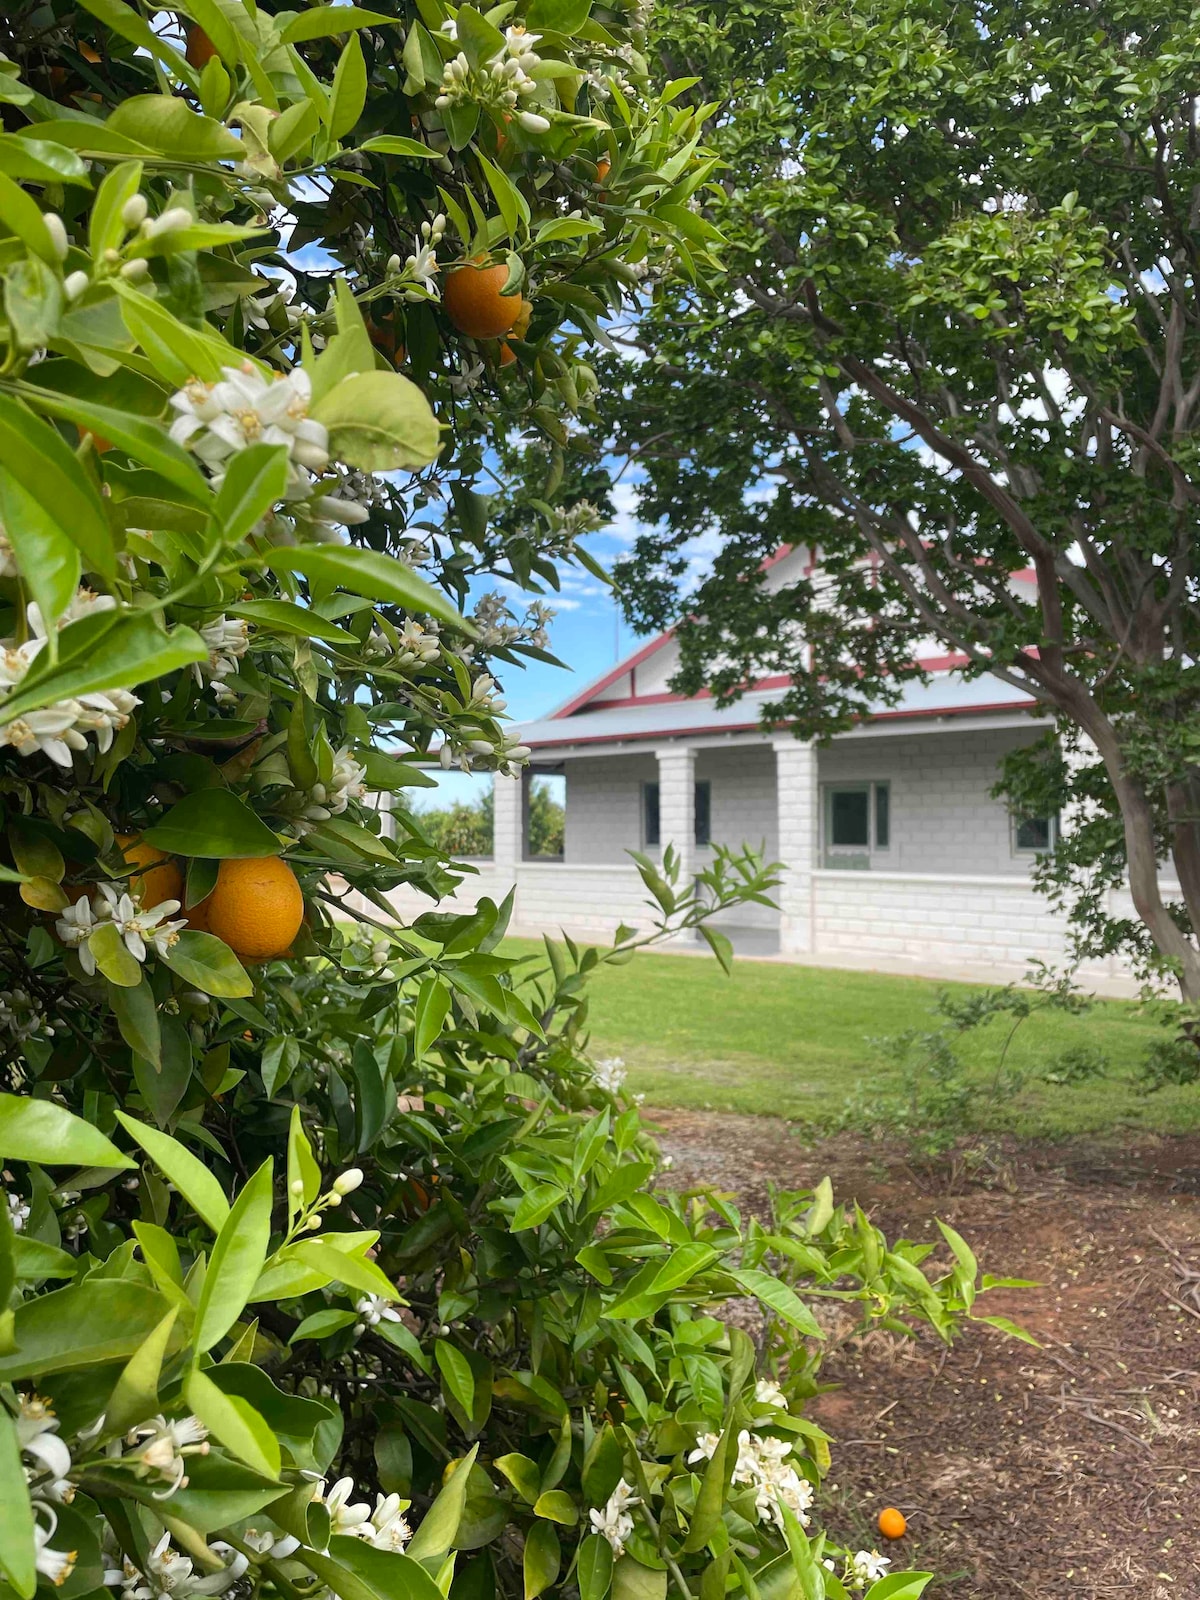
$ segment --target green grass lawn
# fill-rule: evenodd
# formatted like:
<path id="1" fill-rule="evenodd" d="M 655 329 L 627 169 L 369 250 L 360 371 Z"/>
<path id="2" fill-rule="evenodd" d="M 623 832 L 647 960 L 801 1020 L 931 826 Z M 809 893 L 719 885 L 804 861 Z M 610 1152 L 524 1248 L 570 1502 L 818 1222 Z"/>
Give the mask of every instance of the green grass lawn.
<path id="1" fill-rule="evenodd" d="M 966 988 L 922 979 L 740 960 L 727 979 L 713 960 L 690 956 L 641 954 L 625 967 L 601 969 L 591 987 L 592 1054 L 621 1056 L 629 1068 L 628 1088 L 655 1105 L 737 1111 L 816 1121 L 835 1119 L 850 1097 L 898 1090 L 899 1073 L 870 1040 L 938 1025 L 931 1008 L 940 988 Z M 1080 1017 L 1048 1012 L 1024 1022 L 1008 1057 L 1013 1065 L 1032 1072 L 1073 1044 L 1090 1042 L 1104 1050 L 1112 1064 L 1110 1076 L 1073 1087 L 1030 1082 L 1015 1101 L 992 1105 L 983 1120 L 990 1130 L 1052 1136 L 1128 1127 L 1177 1133 L 1200 1128 L 1200 1088 L 1169 1088 L 1148 1096 L 1134 1082 L 1139 1062 L 1158 1028 L 1130 1002 L 1102 1001 Z M 993 1071 L 1006 1020 L 1000 1017 L 961 1041 L 961 1053 L 982 1081 Z M 504 954 L 541 950 L 533 941 L 509 940 Z"/>

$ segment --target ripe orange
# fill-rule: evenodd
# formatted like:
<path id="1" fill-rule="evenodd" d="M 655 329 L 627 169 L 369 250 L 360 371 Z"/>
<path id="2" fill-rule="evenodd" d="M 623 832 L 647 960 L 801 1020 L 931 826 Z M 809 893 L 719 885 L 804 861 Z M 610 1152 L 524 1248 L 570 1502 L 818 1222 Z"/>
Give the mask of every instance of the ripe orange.
<path id="1" fill-rule="evenodd" d="M 303 920 L 303 900 L 299 884 L 290 866 L 276 857 L 222 860 L 216 884 L 207 903 L 207 918 L 210 931 L 229 945 L 238 956 L 251 961 L 264 961 L 286 954 Z"/>
<path id="2" fill-rule="evenodd" d="M 898 1540 L 905 1535 L 907 1527 L 906 1517 L 895 1507 L 886 1507 L 880 1511 L 877 1521 L 879 1531 L 883 1537 L 892 1540 Z"/>
<path id="3" fill-rule="evenodd" d="M 145 841 L 139 834 L 117 834 L 115 839 L 127 865 L 145 869 L 134 873 L 128 881 L 130 892 L 140 896 L 143 907 L 148 908 L 167 900 L 183 901 L 184 875 L 178 863 L 166 853 Z"/>
<path id="4" fill-rule="evenodd" d="M 78 47 L 81 56 L 87 61 L 92 64 L 99 64 L 102 59 L 101 55 L 97 49 L 87 41 L 81 42 Z"/>
<path id="5" fill-rule="evenodd" d="M 596 181 L 597 185 L 602 186 L 606 180 L 611 170 L 611 162 L 608 156 L 602 156 L 597 160 Z"/>
<path id="6" fill-rule="evenodd" d="M 210 894 L 189 908 L 185 908 L 182 914 L 186 918 L 189 930 L 207 933 L 211 931 L 208 920 L 208 916 L 212 895 Z"/>
<path id="7" fill-rule="evenodd" d="M 502 263 L 489 266 L 468 262 L 450 271 L 444 280 L 443 303 L 450 319 L 461 333 L 477 339 L 498 338 L 511 330 L 520 313 L 521 302 L 518 296 L 503 297 L 500 292 L 508 278 L 508 267 Z"/>
<path id="8" fill-rule="evenodd" d="M 185 54 L 187 60 L 194 68 L 201 69 L 218 53 L 214 44 L 203 28 L 194 25 L 187 31 Z"/>
<path id="9" fill-rule="evenodd" d="M 501 367 L 505 367 L 516 362 L 517 357 L 515 352 L 507 341 L 503 341 L 500 346 L 499 363 Z"/>

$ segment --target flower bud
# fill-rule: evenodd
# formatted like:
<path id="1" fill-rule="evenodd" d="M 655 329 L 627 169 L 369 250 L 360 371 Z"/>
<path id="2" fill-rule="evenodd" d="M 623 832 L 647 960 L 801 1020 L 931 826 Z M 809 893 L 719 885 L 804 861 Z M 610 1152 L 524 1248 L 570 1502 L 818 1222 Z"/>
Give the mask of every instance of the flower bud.
<path id="1" fill-rule="evenodd" d="M 389 275 L 399 273 L 402 267 L 402 261 L 398 254 L 394 253 L 388 257 L 386 265 L 386 271 Z"/>
<path id="2" fill-rule="evenodd" d="M 304 1182 L 302 1178 L 298 1177 L 292 1180 L 289 1186 L 289 1190 L 292 1196 L 297 1199 L 303 1198 L 304 1190 Z"/>
<path id="3" fill-rule="evenodd" d="M 527 131 L 537 133 L 543 133 L 550 130 L 551 125 L 548 119 L 536 113 L 526 111 L 519 113 L 518 119 L 522 127 Z"/>
<path id="4" fill-rule="evenodd" d="M 121 217 L 127 228 L 132 230 L 140 227 L 147 217 L 148 211 L 148 204 L 144 195 L 139 193 L 132 196 L 127 200 L 122 208 Z"/>
<path id="5" fill-rule="evenodd" d="M 90 281 L 86 272 L 80 270 L 71 273 L 64 280 L 64 292 L 68 301 L 74 301 L 86 290 Z"/>
<path id="6" fill-rule="evenodd" d="M 43 216 L 43 221 L 52 243 L 55 253 L 59 260 L 65 260 L 70 247 L 66 229 L 61 217 L 55 212 L 45 212 Z"/>
<path id="7" fill-rule="evenodd" d="M 322 1221 L 319 1216 L 313 1215 L 307 1219 L 306 1228 L 309 1231 L 318 1231 L 322 1225 Z"/>
<path id="8" fill-rule="evenodd" d="M 340 1196 L 347 1195 L 357 1189 L 363 1183 L 364 1175 L 361 1168 L 353 1167 L 348 1169 L 336 1178 L 332 1186 L 333 1192 Z"/>
<path id="9" fill-rule="evenodd" d="M 133 282 L 139 281 L 149 273 L 149 263 L 145 258 L 137 257 L 127 262 L 120 268 L 119 275 L 123 280 Z"/>

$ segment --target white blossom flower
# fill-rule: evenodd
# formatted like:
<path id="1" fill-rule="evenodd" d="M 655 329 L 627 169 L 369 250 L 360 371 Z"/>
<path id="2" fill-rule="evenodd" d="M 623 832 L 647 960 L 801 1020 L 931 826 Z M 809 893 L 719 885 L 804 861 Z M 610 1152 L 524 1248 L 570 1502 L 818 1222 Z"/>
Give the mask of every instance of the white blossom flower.
<path id="1" fill-rule="evenodd" d="M 712 1460 L 720 1441 L 720 1435 L 716 1433 L 706 1433 L 698 1436 L 695 1448 L 688 1454 L 687 1459 L 688 1464 L 693 1464 L 701 1460 Z"/>
<path id="2" fill-rule="evenodd" d="M 74 1571 L 77 1559 L 77 1551 L 56 1551 L 48 1548 L 57 1531 L 57 1516 L 52 1507 L 42 1501 L 34 1501 L 35 1516 L 34 1531 L 35 1569 L 37 1573 L 46 1578 L 56 1587 L 61 1587 Z M 45 1526 L 41 1519 L 43 1515 L 47 1520 Z"/>
<path id="3" fill-rule="evenodd" d="M 71 769 L 73 751 L 86 749 L 86 742 L 74 727 L 83 709 L 76 700 L 67 700 L 14 718 L 0 726 L 0 747 L 11 747 L 25 757 L 41 752 L 64 769 Z"/>
<path id="4" fill-rule="evenodd" d="M 12 1191 L 5 1191 L 10 1223 L 14 1232 L 19 1232 L 23 1231 L 31 1210 L 30 1204 L 18 1194 Z"/>
<path id="5" fill-rule="evenodd" d="M 755 1398 L 758 1403 L 784 1410 L 787 1410 L 787 1400 L 780 1387 L 772 1380 L 761 1378 L 756 1382 Z"/>
<path id="6" fill-rule="evenodd" d="M 154 1473 L 168 1479 L 168 1488 L 163 1492 L 154 1494 L 156 1499 L 166 1499 L 187 1484 L 186 1457 L 194 1455 L 206 1455 L 209 1449 L 207 1428 L 194 1415 L 169 1420 L 160 1414 L 129 1432 L 124 1440 L 132 1458 L 138 1463 L 138 1476 Z"/>
<path id="7" fill-rule="evenodd" d="M 179 414 L 169 432 L 176 443 L 193 445 L 195 452 L 219 479 L 230 456 L 255 442 L 287 446 L 294 466 L 320 473 L 329 463 L 329 442 L 326 427 L 307 416 L 312 397 L 311 377 L 300 367 L 268 379 L 248 360 L 240 368 L 223 367 L 221 381 L 211 384 L 194 379 L 171 397 L 171 404 Z"/>
<path id="8" fill-rule="evenodd" d="M 589 1510 L 589 1518 L 593 1532 L 598 1533 L 606 1539 L 617 1557 L 623 1554 L 625 1543 L 633 1532 L 634 1521 L 629 1508 L 640 1503 L 640 1497 L 636 1495 L 632 1486 L 622 1477 L 603 1508 Z"/>
<path id="9" fill-rule="evenodd" d="M 627 1070 L 624 1060 L 618 1057 L 604 1058 L 597 1062 L 593 1070 L 593 1076 L 598 1086 L 605 1092 L 615 1095 L 620 1091 L 627 1077 Z"/>
<path id="10" fill-rule="evenodd" d="M 445 232 L 447 220 L 444 214 L 438 213 L 432 220 L 422 222 L 415 252 L 407 257 L 405 266 L 415 280 L 429 293 L 434 293 L 434 275 L 440 270 L 435 254 Z"/>
<path id="11" fill-rule="evenodd" d="M 243 1534 L 244 1543 L 258 1555 L 277 1560 L 285 1559 L 296 1551 L 300 1546 L 301 1541 L 293 1535 L 281 1535 L 270 1530 L 259 1530 L 249 1527 Z"/>
<path id="12" fill-rule="evenodd" d="M 19 1446 L 24 1456 L 32 1458 L 32 1464 L 26 1464 L 25 1471 L 35 1499 L 70 1503 L 75 1494 L 75 1485 L 68 1480 L 72 1465 L 71 1453 L 66 1443 L 58 1434 L 59 1420 L 48 1401 L 35 1394 L 22 1394 L 18 1396 L 19 1406 L 16 1429 Z"/>
<path id="13" fill-rule="evenodd" d="M 890 1559 L 875 1551 L 860 1550 L 851 1557 L 850 1564 L 852 1579 L 856 1586 L 865 1588 L 868 1583 L 872 1583 L 885 1576 L 891 1564 Z"/>
<path id="14" fill-rule="evenodd" d="M 221 615 L 203 626 L 199 631 L 209 653 L 206 662 L 192 662 L 192 674 L 198 684 L 203 685 L 207 676 L 213 683 L 215 692 L 216 686 L 223 679 L 236 673 L 239 662 L 249 647 L 249 627 L 246 621 Z"/>
<path id="15" fill-rule="evenodd" d="M 412 1537 L 413 1531 L 404 1514 L 406 1505 L 397 1494 L 383 1495 L 378 1493 L 376 1506 L 369 1523 L 364 1526 L 363 1537 L 368 1539 L 376 1548 L 401 1554 Z"/>
<path id="16" fill-rule="evenodd" d="M 89 977 L 95 973 L 96 964 L 87 943 L 98 924 L 93 913 L 93 906 L 85 893 L 73 904 L 65 908 L 56 920 L 55 927 L 59 939 L 69 948 L 76 948 L 84 971 Z"/>
<path id="17" fill-rule="evenodd" d="M 438 632 L 431 628 L 424 628 L 416 621 L 408 619 L 398 634 L 398 648 L 394 664 L 398 667 L 430 663 L 437 660 L 441 647 Z"/>
<path id="18" fill-rule="evenodd" d="M 380 1321 L 393 1322 L 401 1322 L 400 1312 L 383 1296 L 370 1294 L 358 1299 L 355 1308 L 360 1320 L 356 1326 L 356 1331 L 362 1331 L 366 1328 L 376 1326 Z"/>
<path id="19" fill-rule="evenodd" d="M 182 906 L 178 900 L 170 899 L 143 910 L 138 899 L 108 883 L 101 883 L 97 887 L 102 898 L 96 908 L 102 920 L 110 920 L 116 925 L 127 950 L 139 963 L 146 959 L 148 939 L 160 956 L 174 943 L 179 931 L 186 926 L 186 918 L 171 923 L 167 919 Z"/>
<path id="20" fill-rule="evenodd" d="M 140 1572 L 126 1557 L 121 1577 L 123 1600 L 183 1600 L 192 1595 L 221 1595 L 240 1579 L 249 1567 L 248 1558 L 219 1540 L 208 1546 L 216 1554 L 231 1558 L 221 1571 L 202 1576 L 196 1574 L 192 1560 L 171 1547 L 170 1535 L 166 1532 L 148 1555 L 145 1573 Z"/>
<path id="21" fill-rule="evenodd" d="M 330 1516 L 331 1533 L 369 1539 L 370 1534 L 364 1532 L 364 1525 L 370 1523 L 372 1512 L 368 1503 L 351 1501 L 356 1489 L 352 1478 L 345 1476 L 337 1480 L 327 1494 L 324 1479 L 319 1482 L 313 1502 L 324 1505 Z"/>
<path id="22" fill-rule="evenodd" d="M 753 1487 L 759 1521 L 773 1522 L 782 1532 L 784 1527 L 783 1507 L 792 1512 L 803 1527 L 807 1526 L 814 1495 L 812 1486 L 785 1460 L 793 1448 L 789 1440 L 756 1435 L 744 1429 L 738 1436 L 738 1456 L 733 1475 L 733 1483 Z"/>

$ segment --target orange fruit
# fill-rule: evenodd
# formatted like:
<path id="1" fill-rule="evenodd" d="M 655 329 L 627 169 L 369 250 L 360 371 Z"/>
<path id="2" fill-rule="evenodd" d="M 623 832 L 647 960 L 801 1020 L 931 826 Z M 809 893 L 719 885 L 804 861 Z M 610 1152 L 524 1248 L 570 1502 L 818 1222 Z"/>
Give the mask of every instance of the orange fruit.
<path id="1" fill-rule="evenodd" d="M 606 156 L 602 156 L 597 160 L 596 180 L 597 185 L 603 185 L 607 178 L 611 170 L 611 160 Z"/>
<path id="2" fill-rule="evenodd" d="M 906 1517 L 895 1507 L 886 1507 L 880 1511 L 877 1521 L 879 1531 L 883 1537 L 892 1540 L 898 1540 L 905 1535 L 907 1527 Z"/>
<path id="3" fill-rule="evenodd" d="M 264 961 L 286 954 L 303 921 L 303 900 L 300 886 L 290 866 L 276 857 L 222 860 L 216 884 L 206 905 L 209 930 L 227 944 L 238 956 L 251 961 Z"/>
<path id="4" fill-rule="evenodd" d="M 143 870 L 134 873 L 128 881 L 130 893 L 140 896 L 143 907 L 149 908 L 167 900 L 183 901 L 184 874 L 177 862 L 166 853 L 134 834 L 117 834 L 115 839 L 126 864 Z"/>
<path id="5" fill-rule="evenodd" d="M 81 56 L 87 61 L 92 64 L 99 64 L 102 60 L 101 54 L 94 46 L 87 42 L 80 42 L 78 47 Z"/>
<path id="6" fill-rule="evenodd" d="M 211 894 L 189 908 L 185 908 L 182 914 L 187 920 L 189 930 L 207 933 L 211 931 L 208 920 L 211 898 Z"/>
<path id="7" fill-rule="evenodd" d="M 506 264 L 487 266 L 469 262 L 451 270 L 446 276 L 443 288 L 443 304 L 450 319 L 460 332 L 470 337 L 480 339 L 498 338 L 511 330 L 520 313 L 521 302 L 518 296 L 503 297 L 500 292 L 509 277 Z"/>
<path id="8" fill-rule="evenodd" d="M 516 362 L 517 358 L 516 353 L 505 340 L 500 346 L 499 363 L 501 367 L 505 367 Z"/>
<path id="9" fill-rule="evenodd" d="M 214 44 L 203 28 L 194 25 L 187 31 L 185 54 L 187 60 L 194 68 L 201 69 L 218 53 Z"/>

